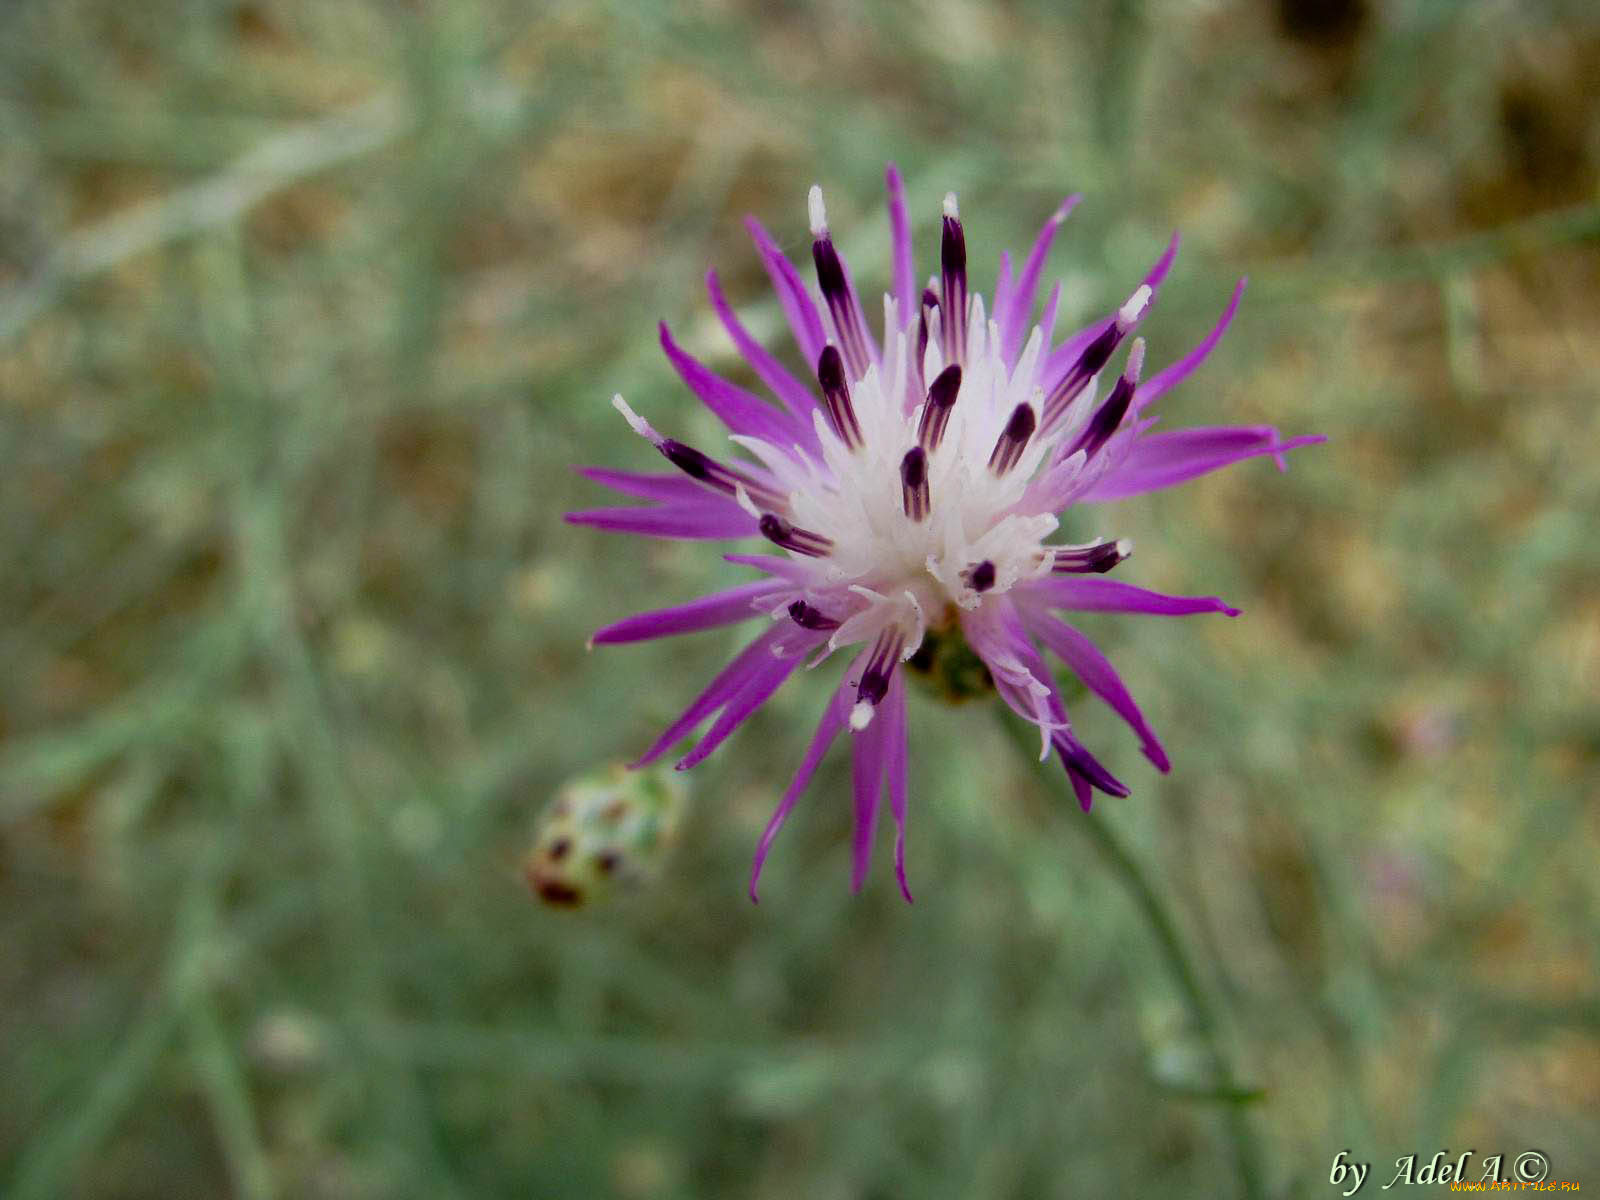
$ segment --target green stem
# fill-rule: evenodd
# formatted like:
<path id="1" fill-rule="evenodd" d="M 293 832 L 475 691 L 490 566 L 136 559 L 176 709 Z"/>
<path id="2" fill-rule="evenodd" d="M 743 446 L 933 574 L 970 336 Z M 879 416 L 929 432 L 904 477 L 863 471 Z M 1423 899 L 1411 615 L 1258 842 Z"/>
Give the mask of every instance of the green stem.
<path id="1" fill-rule="evenodd" d="M 1074 811 L 1070 823 L 1080 829 L 1129 894 L 1152 933 L 1163 962 L 1179 990 L 1204 1051 L 1213 1092 L 1221 1098 L 1255 1095 L 1239 1083 L 1222 1038 L 1220 1022 L 1173 916 L 1147 876 L 1098 808 L 1085 812 Z M 1245 1104 L 1225 1101 L 1223 1116 L 1240 1181 L 1242 1195 L 1248 1200 L 1257 1200 L 1264 1195 L 1260 1151 Z M 1035 731 L 1008 716 L 1001 720 L 1010 738 L 1036 764 Z"/>

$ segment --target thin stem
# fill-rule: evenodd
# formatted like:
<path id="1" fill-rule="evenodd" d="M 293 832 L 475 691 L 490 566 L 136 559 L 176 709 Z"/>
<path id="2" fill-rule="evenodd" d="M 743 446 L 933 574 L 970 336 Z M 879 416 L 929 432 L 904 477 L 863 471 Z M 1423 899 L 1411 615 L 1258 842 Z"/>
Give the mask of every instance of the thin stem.
<path id="1" fill-rule="evenodd" d="M 1240 1085 L 1223 1041 L 1220 1022 L 1172 914 L 1140 866 L 1098 808 L 1080 813 L 1074 800 L 1070 823 L 1084 832 L 1091 845 L 1122 883 L 1151 931 L 1163 962 L 1179 990 L 1204 1051 L 1212 1087 L 1207 1092 L 1224 1102 L 1224 1119 L 1245 1200 L 1257 1200 L 1264 1195 L 1260 1150 L 1244 1102 L 1257 1096 L 1255 1091 Z M 1035 734 L 1007 714 L 1001 719 L 1008 735 L 1032 763 L 1037 763 Z"/>

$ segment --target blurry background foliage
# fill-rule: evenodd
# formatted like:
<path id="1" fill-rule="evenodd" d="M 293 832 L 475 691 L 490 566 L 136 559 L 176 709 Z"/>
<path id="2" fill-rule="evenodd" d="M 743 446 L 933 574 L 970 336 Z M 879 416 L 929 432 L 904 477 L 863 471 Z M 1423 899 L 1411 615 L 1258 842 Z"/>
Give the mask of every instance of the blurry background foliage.
<path id="1" fill-rule="evenodd" d="M 1185 249 L 1147 330 L 1157 364 L 1193 344 L 1242 272 L 1253 280 L 1239 320 L 1204 370 L 1163 406 L 1171 423 L 1264 422 L 1332 437 L 1280 475 L 1263 461 L 1082 519 L 1068 532 L 1134 537 L 1133 582 L 1230 598 L 1244 618 L 1092 620 L 1176 760 L 1161 779 L 1103 709 L 1077 705 L 1083 736 L 1136 791 L 1106 808 L 1200 947 L 1275 1196 L 1323 1195 L 1335 1151 L 1385 1166 L 1401 1153 L 1545 1151 L 1558 1178 L 1600 1188 L 1600 815 L 1600 423 L 1600 13 L 1591 0 L 1207 0 L 603 3 L 7 0 L 0 27 L 0 1195 L 36 1197 L 1010 1197 L 1225 1194 L 1236 1187 L 1217 1099 L 1193 1097 L 1195 1042 L 1143 924 L 1086 842 L 1056 772 L 1022 763 L 984 707 L 913 706 L 912 908 L 882 862 L 860 899 L 847 890 L 848 773 L 836 751 L 779 841 L 757 909 L 742 894 L 758 830 L 800 757 L 832 672 L 796 681 L 702 770 L 670 876 L 634 901 L 572 913 L 537 907 L 518 873 L 538 810 L 565 777 L 640 750 L 736 643 L 732 631 L 585 654 L 594 626 L 740 576 L 706 548 L 610 537 L 562 524 L 562 510 L 605 502 L 568 464 L 659 467 L 606 403 L 619 389 L 664 430 L 719 444 L 655 346 L 658 316 L 741 379 L 700 287 L 711 263 L 752 325 L 791 353 L 739 217 L 753 211 L 804 258 L 804 188 L 820 180 L 842 245 L 870 290 L 887 282 L 883 162 L 905 168 L 924 267 L 932 263 L 939 196 L 959 192 L 979 283 L 1073 189 L 1087 194 L 1053 255 L 1072 319 L 1119 299 L 1177 226 Z"/>

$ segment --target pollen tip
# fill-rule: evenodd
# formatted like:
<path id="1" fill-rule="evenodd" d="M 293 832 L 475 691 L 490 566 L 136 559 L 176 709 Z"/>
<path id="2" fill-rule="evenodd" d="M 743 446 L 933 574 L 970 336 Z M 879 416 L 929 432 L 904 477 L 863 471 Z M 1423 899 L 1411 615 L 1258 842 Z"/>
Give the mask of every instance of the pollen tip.
<path id="1" fill-rule="evenodd" d="M 621 394 L 617 393 L 613 396 L 612 405 L 621 414 L 636 433 L 658 446 L 665 440 L 649 424 L 630 407 Z"/>
<path id="2" fill-rule="evenodd" d="M 1149 284 L 1141 284 L 1118 311 L 1117 323 L 1124 328 L 1128 328 L 1138 321 L 1148 306 L 1154 292 Z"/>
<path id="3" fill-rule="evenodd" d="M 955 192 L 950 191 L 945 194 L 942 203 L 943 216 L 952 219 L 959 219 L 957 199 Z"/>
<path id="4" fill-rule="evenodd" d="M 1125 559 L 1131 556 L 1133 552 L 1133 543 L 1131 539 L 1121 538 L 1116 541 L 1115 546 L 1116 553 L 1122 558 Z"/>
<path id="5" fill-rule="evenodd" d="M 854 705 L 849 718 L 849 724 L 852 731 L 859 732 L 867 728 L 873 718 L 875 711 L 874 706 L 864 700 L 860 700 Z"/>
<path id="6" fill-rule="evenodd" d="M 1132 382 L 1137 382 L 1142 372 L 1146 349 L 1145 338 L 1136 338 L 1131 345 L 1123 376 Z"/>
<path id="7" fill-rule="evenodd" d="M 824 202 L 820 185 L 814 184 L 809 190 L 807 199 L 810 230 L 814 237 L 820 238 L 826 236 L 828 231 Z"/>

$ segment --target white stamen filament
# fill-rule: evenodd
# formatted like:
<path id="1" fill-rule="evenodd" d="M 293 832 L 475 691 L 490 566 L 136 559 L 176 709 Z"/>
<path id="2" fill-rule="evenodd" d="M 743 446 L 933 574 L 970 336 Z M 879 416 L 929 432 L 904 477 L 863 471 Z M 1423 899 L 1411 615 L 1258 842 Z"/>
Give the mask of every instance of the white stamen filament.
<path id="1" fill-rule="evenodd" d="M 621 414 L 636 433 L 658 446 L 667 439 L 651 427 L 648 422 L 629 406 L 620 393 L 616 393 L 612 400 L 613 407 Z"/>

